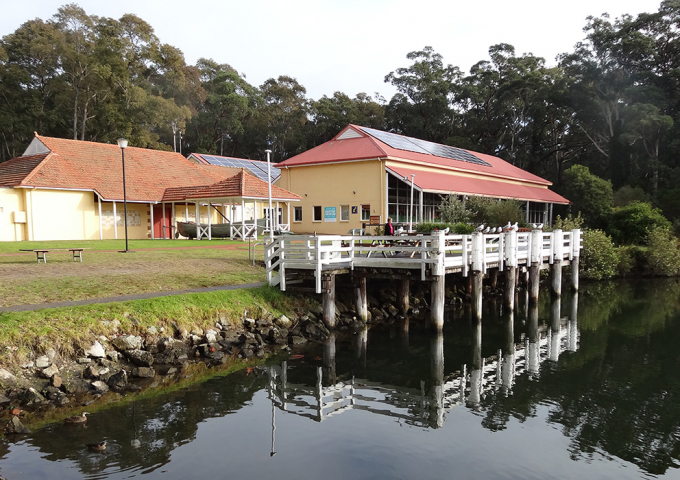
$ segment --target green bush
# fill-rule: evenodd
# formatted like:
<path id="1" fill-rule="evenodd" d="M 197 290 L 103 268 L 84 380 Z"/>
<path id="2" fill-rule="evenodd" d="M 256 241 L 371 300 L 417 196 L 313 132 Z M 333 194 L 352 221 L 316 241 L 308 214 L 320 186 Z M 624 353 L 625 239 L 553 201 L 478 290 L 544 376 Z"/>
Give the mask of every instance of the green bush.
<path id="1" fill-rule="evenodd" d="M 447 223 L 421 223 L 417 225 L 416 230 L 419 233 L 427 234 L 435 230 L 443 230 L 450 227 L 450 233 L 459 234 L 470 234 L 475 231 L 475 227 L 472 225 L 464 223 L 457 223 L 453 224 Z"/>
<path id="2" fill-rule="evenodd" d="M 466 209 L 470 212 L 472 221 L 475 225 L 484 224 L 494 227 L 499 227 L 509 223 L 522 222 L 524 218 L 522 210 L 522 203 L 514 200 L 502 200 L 485 197 L 470 197 L 466 202 Z"/>
<path id="3" fill-rule="evenodd" d="M 574 229 L 582 229 L 584 221 L 579 211 L 576 217 L 575 217 L 570 213 L 567 217 L 563 219 L 558 215 L 553 223 L 552 230 L 557 229 L 560 229 L 564 231 L 570 231 Z M 547 228 L 544 230 L 548 231 L 552 229 Z"/>
<path id="4" fill-rule="evenodd" d="M 448 224 L 465 223 L 469 222 L 471 219 L 471 212 L 466 208 L 466 204 L 456 195 L 450 195 L 444 199 L 438 208 L 442 221 Z"/>
<path id="5" fill-rule="evenodd" d="M 627 206 L 614 208 L 609 216 L 608 222 L 609 226 L 608 230 L 611 235 L 613 240 L 618 244 L 629 245 L 631 244 L 640 245 L 644 244 L 647 237 L 648 232 L 653 229 L 659 227 L 667 229 L 671 227 L 671 223 L 663 216 L 660 209 L 652 207 L 651 203 L 640 202 L 634 201 Z"/>
<path id="6" fill-rule="evenodd" d="M 677 238 L 672 234 L 670 228 L 656 226 L 650 229 L 647 236 L 647 250 L 645 256 L 647 273 L 657 276 L 674 276 L 680 274 L 680 251 Z"/>
<path id="7" fill-rule="evenodd" d="M 605 279 L 613 277 L 617 272 L 619 262 L 616 250 L 610 237 L 600 230 L 593 230 L 587 229 L 583 231 L 583 247 L 581 251 L 580 262 L 581 276 L 585 278 L 597 280 Z"/>
<path id="8" fill-rule="evenodd" d="M 639 246 L 623 246 L 616 248 L 618 259 L 618 267 L 617 265 L 618 276 L 624 277 L 632 275 L 644 273 L 644 262 L 645 264 L 644 256 L 646 249 Z"/>

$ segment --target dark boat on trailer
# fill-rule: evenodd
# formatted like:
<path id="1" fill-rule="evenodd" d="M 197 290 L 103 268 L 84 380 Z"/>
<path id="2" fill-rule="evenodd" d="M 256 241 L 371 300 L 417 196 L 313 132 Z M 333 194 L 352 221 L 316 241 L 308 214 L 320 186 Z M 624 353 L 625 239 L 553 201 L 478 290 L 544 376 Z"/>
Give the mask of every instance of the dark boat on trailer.
<path id="1" fill-rule="evenodd" d="M 195 222 L 177 222 L 178 232 L 179 235 L 192 239 L 197 238 L 197 230 Z M 229 238 L 231 234 L 231 223 L 223 223 L 221 224 L 213 224 L 210 226 L 211 230 L 211 238 Z M 200 224 L 201 229 L 208 228 L 208 224 Z"/>

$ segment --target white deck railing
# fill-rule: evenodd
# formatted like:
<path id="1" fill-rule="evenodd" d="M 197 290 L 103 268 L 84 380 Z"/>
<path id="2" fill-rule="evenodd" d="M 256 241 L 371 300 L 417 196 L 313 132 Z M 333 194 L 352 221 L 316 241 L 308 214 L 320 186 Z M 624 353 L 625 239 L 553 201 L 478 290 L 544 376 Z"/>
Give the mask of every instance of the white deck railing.
<path id="1" fill-rule="evenodd" d="M 433 275 L 443 275 L 447 269 L 457 269 L 467 276 L 471 270 L 486 272 L 490 266 L 504 271 L 506 264 L 515 267 L 521 264 L 546 263 L 551 264 L 555 261 L 571 260 L 579 255 L 582 239 L 580 230 L 544 232 L 540 230 L 519 233 L 514 231 L 497 234 L 445 235 L 441 232 L 430 235 L 414 236 L 353 236 L 349 235 L 289 236 L 278 237 L 265 245 L 265 259 L 269 283 L 285 290 L 285 269 L 314 270 L 316 279 L 316 291 L 321 294 L 321 283 L 322 271 L 333 267 L 353 269 L 357 267 L 412 269 L 421 271 L 421 279 L 425 280 L 428 268 Z"/>

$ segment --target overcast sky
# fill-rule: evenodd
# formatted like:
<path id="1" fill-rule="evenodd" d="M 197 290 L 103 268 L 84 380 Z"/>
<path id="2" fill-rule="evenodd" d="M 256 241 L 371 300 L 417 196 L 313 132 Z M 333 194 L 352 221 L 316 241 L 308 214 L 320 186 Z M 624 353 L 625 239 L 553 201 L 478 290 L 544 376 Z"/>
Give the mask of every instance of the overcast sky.
<path id="1" fill-rule="evenodd" d="M 307 88 L 308 96 L 315 99 L 341 91 L 351 96 L 360 92 L 379 93 L 389 100 L 395 90 L 384 82 L 385 75 L 397 68 L 408 66 L 407 53 L 430 45 L 443 56 L 445 63 L 456 65 L 466 72 L 476 61 L 488 59 L 488 46 L 502 42 L 514 45 L 518 54 L 529 52 L 545 58 L 549 65 L 554 65 L 556 55 L 572 50 L 575 43 L 584 38 L 583 28 L 589 15 L 598 16 L 606 11 L 613 18 L 626 13 L 657 12 L 660 0 L 521 0 L 512 2 L 505 0 L 347 0 L 340 1 L 286 0 L 271 1 L 263 0 L 195 0 L 178 2 L 154 0 L 82 0 L 77 2 L 88 14 L 118 18 L 125 13 L 133 13 L 151 24 L 160 40 L 181 49 L 190 65 L 202 56 L 229 64 L 245 75 L 250 84 L 259 86 L 268 78 L 286 74 L 294 77 Z M 41 0 L 4 1 L 0 5 L 0 37 L 10 33 L 30 18 L 49 19 L 65 1 Z"/>

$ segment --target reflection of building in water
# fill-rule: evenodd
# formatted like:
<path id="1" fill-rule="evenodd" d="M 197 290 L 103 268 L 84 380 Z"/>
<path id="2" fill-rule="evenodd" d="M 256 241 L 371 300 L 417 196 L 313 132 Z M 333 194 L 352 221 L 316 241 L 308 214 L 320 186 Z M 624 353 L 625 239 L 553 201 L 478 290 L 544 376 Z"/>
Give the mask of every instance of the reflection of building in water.
<path id="1" fill-rule="evenodd" d="M 574 304 L 570 318 L 560 318 L 559 308 L 553 308 L 550 326 L 542 329 L 538 327 L 538 310 L 534 307 L 530 308 L 528 333 L 518 345 L 514 343 L 513 319 L 510 314 L 505 321 L 506 333 L 504 347 L 496 356 L 486 359 L 481 354 L 482 328 L 480 321 L 473 326 L 473 357 L 471 363 L 452 375 L 445 375 L 443 335 L 434 335 L 430 342 L 431 377 L 420 381 L 420 389 L 395 386 L 353 377 L 345 381 L 337 381 L 335 369 L 335 338 L 331 338 L 324 347 L 323 366 L 316 368 L 316 383 L 312 385 L 288 382 L 289 365 L 285 361 L 279 366 L 268 366 L 268 393 L 273 405 L 281 410 L 320 421 L 349 410 L 362 410 L 393 417 L 406 424 L 422 427 L 437 428 L 443 426 L 448 411 L 462 403 L 476 409 L 487 393 L 499 392 L 506 396 L 511 394 L 515 379 L 525 373 L 531 377 L 537 377 L 540 364 L 546 360 L 557 361 L 561 352 L 577 350 L 578 336 Z M 366 333 L 362 332 L 358 337 L 359 355 L 366 358 Z"/>

